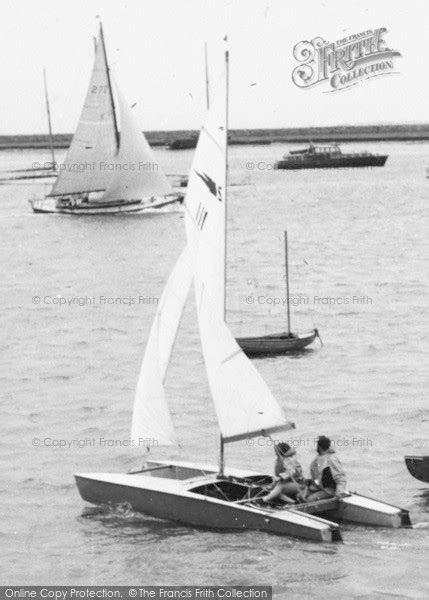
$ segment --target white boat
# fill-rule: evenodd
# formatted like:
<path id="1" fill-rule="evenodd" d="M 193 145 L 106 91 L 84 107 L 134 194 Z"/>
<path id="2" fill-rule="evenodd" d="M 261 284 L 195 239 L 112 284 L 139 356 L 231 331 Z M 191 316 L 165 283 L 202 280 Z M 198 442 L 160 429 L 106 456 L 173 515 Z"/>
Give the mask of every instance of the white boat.
<path id="1" fill-rule="evenodd" d="M 208 381 L 220 430 L 220 453 L 219 466 L 167 461 L 149 461 L 142 469 L 128 473 L 79 473 L 74 476 L 82 499 L 99 506 L 126 502 L 134 511 L 195 526 L 228 530 L 262 530 L 282 535 L 327 542 L 342 540 L 338 519 L 364 524 L 391 527 L 409 526 L 408 511 L 351 493 L 345 497 L 292 506 L 280 503 L 272 506 L 263 505 L 259 499 L 272 479 L 266 474 L 225 467 L 224 450 L 226 444 L 261 436 L 269 436 L 294 428 L 259 373 L 238 345 L 224 319 L 226 242 L 226 218 L 228 102 L 228 55 L 226 55 L 226 72 L 221 82 L 218 95 L 211 105 L 206 125 L 202 129 L 190 174 L 188 191 L 184 205 L 187 236 L 187 244 L 169 278 L 159 302 L 147 344 L 136 391 L 132 421 L 131 442 L 136 448 L 141 448 L 156 440 L 156 446 L 177 444 L 176 437 L 163 385 L 190 284 L 194 284 L 199 331 Z"/>
<path id="2" fill-rule="evenodd" d="M 77 128 L 63 164 L 58 165 L 58 175 L 49 194 L 45 198 L 29 200 L 35 213 L 61 213 L 79 215 L 108 214 L 158 209 L 183 200 L 183 195 L 175 192 L 157 163 L 150 147 L 136 120 L 132 110 L 116 85 L 119 113 L 119 120 L 117 116 L 101 23 L 95 50 L 94 65 L 86 97 Z M 118 119 L 121 126 L 120 134 L 118 128 Z"/>

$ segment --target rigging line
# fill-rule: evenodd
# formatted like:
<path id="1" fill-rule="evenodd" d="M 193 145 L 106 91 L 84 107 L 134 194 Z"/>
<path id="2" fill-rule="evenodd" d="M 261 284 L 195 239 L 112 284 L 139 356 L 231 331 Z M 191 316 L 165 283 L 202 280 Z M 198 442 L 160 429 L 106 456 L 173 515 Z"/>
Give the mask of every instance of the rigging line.
<path id="1" fill-rule="evenodd" d="M 206 128 L 204 125 L 201 129 L 201 132 L 204 132 L 215 145 L 222 154 L 223 154 L 223 149 L 221 146 L 213 136 Z"/>

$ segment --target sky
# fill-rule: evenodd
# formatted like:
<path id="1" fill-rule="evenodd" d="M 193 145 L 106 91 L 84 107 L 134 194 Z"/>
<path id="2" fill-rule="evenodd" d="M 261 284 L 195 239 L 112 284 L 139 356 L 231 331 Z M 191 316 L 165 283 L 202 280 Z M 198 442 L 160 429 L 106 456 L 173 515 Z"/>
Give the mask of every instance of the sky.
<path id="1" fill-rule="evenodd" d="M 282 0 L 20 0 L 3 0 L 0 4 L 0 47 L 1 55 L 0 134 L 47 133 L 42 70 L 46 67 L 54 133 L 74 132 L 87 88 L 93 60 L 93 37 L 98 31 L 97 15 L 102 19 L 109 61 L 113 76 L 131 105 L 137 102 L 138 117 L 144 130 L 200 129 L 205 113 L 204 42 L 208 43 L 209 73 L 212 94 L 223 62 L 224 36 L 228 36 L 230 55 L 230 128 L 266 128 L 416 122 L 427 123 L 429 116 L 429 85 L 427 71 L 429 60 L 429 3 L 425 0 L 411 0 L 402 3 L 383 0 L 334 0 L 294 2 Z M 294 44 L 319 36 L 330 42 L 377 27 L 387 27 L 386 44 L 403 55 L 395 59 L 395 75 L 377 77 L 336 93 L 326 93 L 328 88 L 324 83 L 304 90 L 293 84 L 291 74 L 297 63 L 293 56 Z"/>

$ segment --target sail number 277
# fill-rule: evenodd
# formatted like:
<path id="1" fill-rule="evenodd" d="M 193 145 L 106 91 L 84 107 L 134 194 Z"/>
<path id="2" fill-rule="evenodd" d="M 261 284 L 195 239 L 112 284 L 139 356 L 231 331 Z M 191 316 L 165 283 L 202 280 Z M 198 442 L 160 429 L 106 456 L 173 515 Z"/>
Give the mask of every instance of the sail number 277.
<path id="1" fill-rule="evenodd" d="M 106 93 L 108 89 L 108 86 L 106 85 L 93 85 L 91 88 L 91 94 L 99 94 Z"/>

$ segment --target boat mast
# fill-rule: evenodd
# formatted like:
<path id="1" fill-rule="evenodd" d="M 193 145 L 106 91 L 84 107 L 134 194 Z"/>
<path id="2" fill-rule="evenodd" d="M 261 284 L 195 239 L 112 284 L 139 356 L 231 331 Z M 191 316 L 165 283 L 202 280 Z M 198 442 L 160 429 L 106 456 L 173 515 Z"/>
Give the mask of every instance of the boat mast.
<path id="1" fill-rule="evenodd" d="M 226 49 L 225 56 L 226 82 L 226 107 L 225 130 L 225 135 L 226 139 L 225 146 L 225 187 L 224 191 L 225 213 L 225 220 L 224 224 L 225 232 L 224 261 L 224 320 L 226 323 L 226 296 L 227 278 L 226 274 L 227 264 L 227 193 L 228 171 L 228 119 L 229 97 L 229 53 Z M 220 447 L 219 476 L 224 476 L 224 466 L 225 462 L 224 453 L 224 440 L 222 434 L 220 436 Z M 207 93 L 207 102 L 209 101 L 208 92 Z"/>
<path id="2" fill-rule="evenodd" d="M 119 148 L 119 133 L 118 128 L 115 108 L 112 88 L 110 75 L 110 71 L 108 63 L 106 50 L 103 31 L 102 23 L 100 21 L 100 36 L 103 49 L 103 52 L 105 63 L 109 92 L 111 101 L 111 105 L 113 113 L 113 117 L 115 132 L 117 151 Z"/>
<path id="3" fill-rule="evenodd" d="M 208 63 L 207 42 L 205 42 L 205 68 L 206 88 L 206 105 L 208 111 L 209 109 L 210 103 L 209 84 Z"/>
<path id="4" fill-rule="evenodd" d="M 224 440 L 222 434 L 220 436 L 220 452 L 219 471 L 218 476 L 221 477 L 225 476 L 224 475 L 224 466 L 225 462 L 224 453 Z"/>
<path id="5" fill-rule="evenodd" d="M 228 208 L 227 199 L 228 167 L 228 119 L 229 97 L 229 53 L 226 49 L 225 56 L 226 82 L 226 107 L 225 130 L 225 182 L 224 186 L 225 218 L 224 226 L 225 230 L 224 263 L 224 320 L 226 323 L 226 319 L 227 277 L 227 220 L 227 206 Z"/>
<path id="6" fill-rule="evenodd" d="M 290 313 L 289 290 L 289 280 L 288 257 L 288 244 L 287 231 L 284 232 L 285 254 L 285 267 L 286 289 L 286 295 L 287 317 L 287 330 L 289 336 L 291 332 L 290 319 Z"/>
<path id="7" fill-rule="evenodd" d="M 53 139 L 52 130 L 51 117 L 49 101 L 48 95 L 46 75 L 46 71 L 44 67 L 43 71 L 45 95 L 47 112 L 48 123 L 49 135 L 50 145 L 52 160 L 52 170 L 55 170 L 55 159 Z"/>

